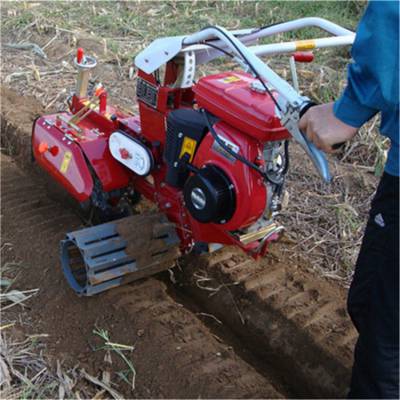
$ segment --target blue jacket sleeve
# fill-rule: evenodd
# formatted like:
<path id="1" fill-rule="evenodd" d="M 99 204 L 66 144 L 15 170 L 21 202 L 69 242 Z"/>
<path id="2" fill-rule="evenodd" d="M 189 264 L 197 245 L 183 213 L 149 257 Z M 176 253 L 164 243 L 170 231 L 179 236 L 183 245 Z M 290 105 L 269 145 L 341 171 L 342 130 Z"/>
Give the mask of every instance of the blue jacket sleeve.
<path id="1" fill-rule="evenodd" d="M 352 50 L 353 63 L 348 66 L 348 80 L 347 85 L 341 97 L 335 102 L 334 109 L 335 116 L 345 123 L 354 127 L 360 127 L 373 116 L 380 111 L 388 109 L 398 108 L 399 65 L 398 60 L 398 27 L 399 3 L 395 1 L 382 2 L 378 1 L 370 1 L 358 27 L 355 41 Z"/>
<path id="2" fill-rule="evenodd" d="M 371 80 L 365 79 L 363 73 L 357 64 L 351 64 L 348 68 L 348 81 L 347 86 L 340 98 L 334 104 L 334 115 L 343 122 L 351 126 L 359 128 L 379 111 L 369 105 L 364 101 L 367 95 L 376 91 L 376 87 Z"/>

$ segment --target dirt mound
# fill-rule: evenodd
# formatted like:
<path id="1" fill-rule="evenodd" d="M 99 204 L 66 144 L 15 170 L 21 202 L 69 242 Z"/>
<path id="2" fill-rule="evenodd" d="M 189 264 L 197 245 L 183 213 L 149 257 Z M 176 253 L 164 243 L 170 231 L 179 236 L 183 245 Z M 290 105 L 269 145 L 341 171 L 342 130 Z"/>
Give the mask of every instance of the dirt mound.
<path id="1" fill-rule="evenodd" d="M 15 157 L 23 164 L 31 162 L 30 141 L 30 134 L 32 130 L 32 123 L 38 116 L 43 115 L 44 111 L 36 99 L 26 96 L 22 96 L 2 85 L 1 90 L 1 146 L 6 153 Z M 13 134 L 17 131 L 21 133 L 18 135 Z"/>

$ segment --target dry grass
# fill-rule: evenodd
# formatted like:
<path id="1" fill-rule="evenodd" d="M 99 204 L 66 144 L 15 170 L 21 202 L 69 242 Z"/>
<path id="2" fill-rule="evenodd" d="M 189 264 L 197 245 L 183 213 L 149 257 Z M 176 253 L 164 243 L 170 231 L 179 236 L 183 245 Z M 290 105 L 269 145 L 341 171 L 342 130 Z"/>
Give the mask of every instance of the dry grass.
<path id="1" fill-rule="evenodd" d="M 78 366 L 66 370 L 58 360 L 55 367 L 51 366 L 45 355 L 45 348 L 39 339 L 44 335 L 31 335 L 21 342 L 15 341 L 12 335 L 7 335 L 3 329 L 0 333 L 0 377 L 1 399 L 80 399 L 84 398 L 97 399 L 104 399 L 108 398 L 123 399 L 122 395 L 112 388 L 113 384 L 108 380 L 98 378 L 90 374 Z"/>
<path id="2" fill-rule="evenodd" d="M 63 373 L 59 364 L 56 372 L 53 373 L 43 355 L 44 345 L 42 341 L 46 334 L 31 335 L 21 339 L 16 339 L 22 335 L 16 335 L 14 329 L 25 317 L 24 308 L 29 306 L 29 298 L 37 293 L 38 289 L 21 291 L 14 287 L 14 282 L 24 266 L 19 263 L 11 261 L 1 264 L 1 292 L 0 296 L 1 316 L 0 339 L 0 379 L 1 397 L 5 399 L 26 398 L 48 398 L 61 397 L 61 393 L 72 395 L 70 388 L 72 380 L 67 373 Z M 13 246 L 9 243 L 4 243 L 1 248 L 3 252 L 7 245 Z M 13 307 L 19 305 L 18 309 Z"/>
<path id="3" fill-rule="evenodd" d="M 58 397 L 62 392 L 67 393 L 68 397 L 73 397 L 70 387 L 72 380 L 66 373 L 60 372 L 59 376 L 52 372 L 44 358 L 36 337 L 32 336 L 21 342 L 15 342 L 11 336 L 2 331 L 0 334 L 0 362 L 1 378 L 0 385 L 2 389 L 2 398 L 8 399 L 23 398 L 51 398 Z"/>
<path id="4" fill-rule="evenodd" d="M 126 369 L 119 371 L 117 374 L 120 378 L 130 386 L 132 391 L 136 390 L 135 389 L 136 375 L 136 370 L 129 356 L 125 355 L 124 352 L 132 352 L 135 346 L 111 342 L 108 331 L 100 328 L 93 329 L 94 334 L 101 338 L 104 342 L 101 347 L 96 350 L 106 350 L 106 355 L 105 360 L 107 360 L 110 365 L 112 362 L 111 354 L 117 355 L 123 362 Z M 110 381 L 110 377 L 107 373 L 103 375 L 103 384 L 109 385 Z"/>
<path id="5" fill-rule="evenodd" d="M 74 88 L 75 74 L 72 61 L 76 46 L 82 46 L 98 57 L 99 63 L 94 80 L 103 82 L 108 90 L 112 101 L 130 110 L 135 110 L 134 95 L 134 77 L 132 73 L 132 57 L 156 37 L 192 32 L 213 22 L 230 28 L 262 25 L 309 15 L 322 16 L 354 29 L 366 2 L 245 2 L 241 1 L 225 2 L 206 1 L 186 2 L 165 2 L 120 2 L 50 3 L 11 3 L 2 4 L 2 33 L 3 39 L 1 81 L 22 94 L 34 95 L 47 109 L 63 109 L 67 98 Z M 330 187 L 323 185 L 302 153 L 294 151 L 287 185 L 291 198 L 288 209 L 282 215 L 288 234 L 297 243 L 288 250 L 293 258 L 299 257 L 324 274 L 349 281 L 358 251 L 370 199 L 377 181 L 374 176 L 381 173 L 387 145 L 378 133 L 379 120 L 374 120 L 361 129 L 357 138 L 347 145 L 342 152 L 331 159 L 335 179 Z M 332 101 L 339 95 L 345 84 L 346 72 L 345 67 L 349 60 L 348 49 L 317 51 L 315 63 L 299 65 L 299 77 L 302 91 L 319 102 Z M 283 57 L 266 60 L 283 76 L 289 79 L 288 59 Z M 217 61 L 206 67 L 201 67 L 199 75 L 231 68 L 233 64 Z M 33 43 L 40 47 L 46 58 L 33 48 L 25 49 L 5 48 L 3 43 Z M 307 37 L 315 31 L 308 30 L 295 34 L 301 38 Z M 277 39 L 283 39 L 294 36 L 289 34 Z"/>
<path id="6" fill-rule="evenodd" d="M 18 305 L 22 307 L 29 307 L 29 297 L 37 291 L 21 291 L 15 288 L 11 289 L 21 265 L 14 262 L 8 262 L 1 266 L 1 283 L 2 289 L 1 298 L 0 353 L 0 393 L 2 399 L 80 399 L 84 398 L 103 399 L 111 396 L 117 400 L 124 397 L 112 388 L 111 376 L 106 377 L 103 372 L 102 379 L 92 376 L 78 365 L 74 367 L 65 369 L 59 360 L 50 362 L 46 355 L 46 347 L 43 339 L 48 337 L 48 334 L 21 335 L 20 328 L 27 315 L 23 308 L 17 315 L 14 309 L 10 310 L 11 306 Z M 111 349 L 118 352 L 122 350 L 114 343 L 108 343 Z M 133 368 L 129 360 L 129 367 Z"/>

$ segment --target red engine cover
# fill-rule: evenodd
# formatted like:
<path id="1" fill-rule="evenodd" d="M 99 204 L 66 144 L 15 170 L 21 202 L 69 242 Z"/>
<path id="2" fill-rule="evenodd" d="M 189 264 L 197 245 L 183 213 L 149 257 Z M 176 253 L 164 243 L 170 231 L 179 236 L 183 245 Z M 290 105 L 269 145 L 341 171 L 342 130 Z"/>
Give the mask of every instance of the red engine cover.
<path id="1" fill-rule="evenodd" d="M 275 104 L 268 94 L 264 93 L 260 93 L 251 88 L 251 84 L 259 81 L 248 74 L 239 72 L 227 72 L 208 76 L 200 79 L 193 89 L 195 93 L 195 97 L 199 106 L 204 108 L 234 127 L 262 142 L 277 140 L 281 140 L 290 138 L 289 132 L 280 124 L 280 120 L 275 113 Z"/>

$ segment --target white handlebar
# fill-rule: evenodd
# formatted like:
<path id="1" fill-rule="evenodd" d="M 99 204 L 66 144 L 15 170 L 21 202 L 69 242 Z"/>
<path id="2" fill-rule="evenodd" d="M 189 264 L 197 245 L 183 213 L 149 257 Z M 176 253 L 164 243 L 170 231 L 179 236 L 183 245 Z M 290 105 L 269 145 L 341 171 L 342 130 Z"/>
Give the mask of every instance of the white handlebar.
<path id="1" fill-rule="evenodd" d="M 308 27 L 317 27 L 334 35 L 334 37 L 317 39 L 304 41 L 298 41 L 256 46 L 252 46 L 249 50 L 257 56 L 269 55 L 275 53 L 292 52 L 298 50 L 336 46 L 349 45 L 353 43 L 355 34 L 351 31 L 336 24 L 321 18 L 311 17 L 307 17 L 258 29 L 244 29 L 227 32 L 241 42 L 248 46 L 255 43 L 261 38 L 270 36 L 281 33 Z M 135 57 L 135 65 L 147 73 L 151 73 L 176 56 L 179 52 L 194 52 L 196 57 L 196 65 L 208 62 L 217 57 L 221 56 L 222 53 L 218 50 L 200 42 L 205 40 L 214 38 L 212 44 L 224 50 L 231 48 L 228 42 L 208 29 L 207 29 L 189 36 L 182 36 L 168 37 L 157 39 Z"/>
<path id="2" fill-rule="evenodd" d="M 325 19 L 313 17 L 307 17 L 266 27 L 259 29 L 250 29 L 230 32 L 241 41 L 249 45 L 255 43 L 259 39 L 282 33 L 309 27 L 316 27 L 334 35 L 333 37 L 312 39 L 313 40 L 285 42 L 273 44 L 253 46 L 249 48 L 258 56 L 264 56 L 274 54 L 291 52 L 308 49 L 350 45 L 354 42 L 355 34 L 349 30 Z M 196 55 L 196 64 L 201 64 L 206 63 L 221 55 L 219 51 L 211 48 L 204 44 L 185 47 L 182 51 L 195 51 Z M 226 51 L 228 45 L 223 41 L 219 40 L 212 43 Z M 185 38 L 183 44 L 189 44 Z"/>

